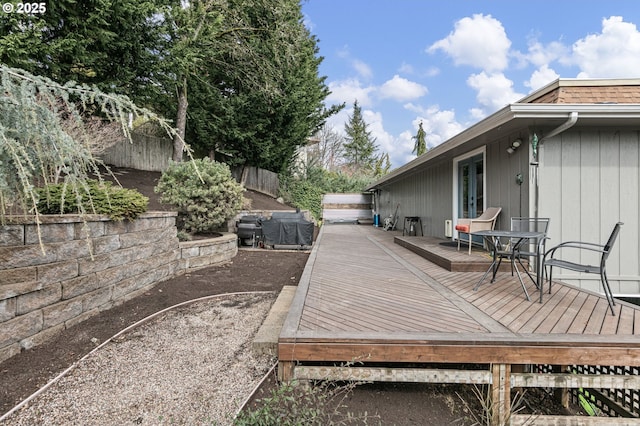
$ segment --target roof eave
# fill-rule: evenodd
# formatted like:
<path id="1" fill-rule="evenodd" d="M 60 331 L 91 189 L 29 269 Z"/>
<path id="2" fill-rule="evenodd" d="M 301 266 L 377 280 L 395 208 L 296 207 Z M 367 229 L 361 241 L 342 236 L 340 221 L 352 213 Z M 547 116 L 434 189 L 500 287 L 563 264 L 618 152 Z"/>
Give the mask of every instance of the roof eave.
<path id="1" fill-rule="evenodd" d="M 568 119 L 573 112 L 578 112 L 580 119 L 607 118 L 617 118 L 640 119 L 640 104 L 546 104 L 514 103 L 507 106 L 463 131 L 411 161 L 395 169 L 370 185 L 366 190 L 372 190 L 394 180 L 405 173 L 459 146 L 464 144 L 485 133 L 513 120 Z"/>

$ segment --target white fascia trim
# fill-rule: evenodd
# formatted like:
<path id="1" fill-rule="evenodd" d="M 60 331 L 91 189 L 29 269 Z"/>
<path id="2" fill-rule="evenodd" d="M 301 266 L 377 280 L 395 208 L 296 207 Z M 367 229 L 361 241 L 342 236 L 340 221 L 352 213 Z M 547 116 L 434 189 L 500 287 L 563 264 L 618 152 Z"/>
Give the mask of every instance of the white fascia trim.
<path id="1" fill-rule="evenodd" d="M 581 120 L 597 118 L 612 118 L 640 119 L 640 104 L 532 104 L 514 103 L 505 107 L 430 150 L 426 153 L 392 171 L 377 181 L 371 184 L 367 190 L 373 189 L 382 185 L 430 160 L 443 154 L 487 132 L 515 119 L 570 119 L 572 113 L 578 112 Z"/>

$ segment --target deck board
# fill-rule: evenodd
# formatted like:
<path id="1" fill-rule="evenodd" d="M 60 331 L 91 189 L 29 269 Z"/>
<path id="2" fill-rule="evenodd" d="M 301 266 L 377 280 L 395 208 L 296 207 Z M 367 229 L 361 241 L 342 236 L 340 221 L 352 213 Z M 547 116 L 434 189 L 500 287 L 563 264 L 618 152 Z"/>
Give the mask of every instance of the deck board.
<path id="1" fill-rule="evenodd" d="M 605 297 L 554 281 L 551 294 L 546 286 L 541 305 L 537 288 L 525 274 L 523 279 L 532 300 L 527 302 L 517 277 L 511 275 L 510 267 L 500 269 L 493 284 L 489 275 L 477 290 L 473 289 L 491 263 L 489 256 L 476 249 L 469 255 L 437 240 L 419 237 L 401 237 L 396 233 L 361 225 L 324 225 L 313 249 L 280 337 L 280 361 L 316 360 L 337 362 L 363 358 L 376 362 L 501 362 L 565 364 L 609 361 L 623 365 L 640 365 L 640 341 L 633 336 L 640 334 L 640 307 L 617 300 L 613 317 Z M 457 266 L 450 270 L 421 256 L 431 248 L 442 257 L 448 256 L 451 264 L 469 262 L 475 267 Z M 419 249 L 408 249 L 414 240 Z"/>

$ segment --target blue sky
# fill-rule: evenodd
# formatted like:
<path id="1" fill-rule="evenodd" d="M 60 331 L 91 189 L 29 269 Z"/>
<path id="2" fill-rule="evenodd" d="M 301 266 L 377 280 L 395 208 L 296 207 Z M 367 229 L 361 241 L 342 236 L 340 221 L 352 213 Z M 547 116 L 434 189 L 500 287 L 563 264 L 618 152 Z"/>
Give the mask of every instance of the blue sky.
<path id="1" fill-rule="evenodd" d="M 302 0 L 302 9 L 307 27 L 318 38 L 319 54 L 324 57 L 320 71 L 332 93 L 327 100 L 328 104 L 346 103 L 346 108 L 328 121 L 328 126 L 341 135 L 356 99 L 361 107 L 364 118 L 381 152 L 389 152 L 393 169 L 411 160 L 415 134 L 422 120 L 429 146 L 438 145 L 483 118 L 558 78 L 640 78 L 640 2 L 636 0 L 555 0 L 516 1 L 511 0 Z"/>

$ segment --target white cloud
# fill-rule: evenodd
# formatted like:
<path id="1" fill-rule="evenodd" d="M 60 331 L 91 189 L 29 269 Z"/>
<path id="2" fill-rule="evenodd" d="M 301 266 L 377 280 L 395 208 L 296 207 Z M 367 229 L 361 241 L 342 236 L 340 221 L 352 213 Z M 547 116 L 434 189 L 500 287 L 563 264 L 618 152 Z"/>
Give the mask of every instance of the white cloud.
<path id="1" fill-rule="evenodd" d="M 412 103 L 408 103 L 403 107 L 408 110 L 413 111 L 418 115 L 412 122 L 413 131 L 407 130 L 403 132 L 394 140 L 395 152 L 391 155 L 393 167 L 400 166 L 417 157 L 413 152 L 415 144 L 415 138 L 421 121 L 426 134 L 426 140 L 428 148 L 432 148 L 444 142 L 464 130 L 464 126 L 456 120 L 454 110 L 441 110 L 435 105 L 425 108 Z"/>
<path id="2" fill-rule="evenodd" d="M 431 77 L 439 75 L 441 72 L 442 71 L 438 68 L 436 67 L 430 67 L 424 72 L 424 76 L 427 77 Z"/>
<path id="3" fill-rule="evenodd" d="M 346 137 L 345 128 L 345 123 L 348 123 L 349 119 L 349 115 L 351 115 L 353 110 L 352 108 L 344 108 L 338 113 L 328 118 L 326 122 L 326 126 L 332 129 L 334 132 L 342 137 Z"/>
<path id="4" fill-rule="evenodd" d="M 488 115 L 486 111 L 485 110 L 480 108 L 475 107 L 469 109 L 469 114 L 473 121 L 479 121 L 484 118 Z"/>
<path id="5" fill-rule="evenodd" d="M 464 130 L 464 126 L 456 120 L 454 111 L 450 110 L 440 110 L 435 107 L 428 109 L 428 113 L 423 123 L 423 127 L 427 133 L 426 139 L 429 147 L 434 147 L 444 142 Z"/>
<path id="6" fill-rule="evenodd" d="M 367 129 L 371 134 L 372 138 L 375 138 L 375 142 L 378 147 L 377 156 L 385 152 L 389 152 L 391 157 L 394 149 L 394 137 L 384 129 L 382 114 L 378 112 L 367 109 L 362 109 L 362 115 L 363 119 L 367 125 Z"/>
<path id="7" fill-rule="evenodd" d="M 369 65 L 362 61 L 357 59 L 353 59 L 351 62 L 352 66 L 361 77 L 368 79 L 372 78 L 373 74 L 373 71 Z"/>
<path id="8" fill-rule="evenodd" d="M 331 93 L 326 99 L 326 104 L 339 103 L 345 102 L 347 105 L 351 105 L 357 100 L 361 107 L 372 106 L 372 100 L 370 94 L 376 89 L 370 86 L 366 87 L 362 86 L 360 81 L 356 79 L 348 79 L 350 80 L 336 81 L 328 83 L 328 86 Z"/>
<path id="9" fill-rule="evenodd" d="M 388 98 L 399 101 L 405 101 L 420 98 L 428 93 L 428 89 L 424 86 L 418 83 L 410 81 L 395 74 L 392 79 L 385 82 L 379 89 L 379 96 L 383 99 L 388 99 Z"/>
<path id="10" fill-rule="evenodd" d="M 538 89 L 559 78 L 561 76 L 545 64 L 540 67 L 533 72 L 530 79 L 523 84 L 528 87 L 533 91 Z"/>
<path id="11" fill-rule="evenodd" d="M 313 33 L 315 29 L 315 25 L 311 19 L 308 15 L 309 14 L 303 14 L 303 25 L 312 33 Z"/>
<path id="12" fill-rule="evenodd" d="M 528 46 L 528 51 L 525 57 L 526 61 L 539 68 L 549 64 L 554 61 L 567 56 L 569 53 L 569 48 L 560 42 L 552 42 L 545 45 L 536 40 L 531 39 Z"/>
<path id="13" fill-rule="evenodd" d="M 353 57 L 351 53 L 348 45 L 344 45 L 337 53 L 338 57 L 346 60 L 359 76 L 370 80 L 373 76 L 373 71 L 369 65 L 363 61 L 359 59 Z"/>
<path id="14" fill-rule="evenodd" d="M 507 78 L 503 73 L 486 74 L 484 71 L 478 74 L 472 74 L 467 80 L 467 84 L 477 92 L 476 98 L 485 113 L 492 113 L 505 106 L 525 96 L 514 91 L 513 86 L 513 82 Z"/>
<path id="15" fill-rule="evenodd" d="M 438 50 L 442 50 L 451 57 L 456 65 L 469 65 L 488 72 L 501 71 L 508 67 L 508 55 L 511 44 L 501 23 L 490 15 L 477 14 L 470 17 L 465 17 L 455 23 L 455 29 L 447 37 L 432 44 L 426 51 L 432 53 Z"/>
<path id="16" fill-rule="evenodd" d="M 623 17 L 613 16 L 602 21 L 602 33 L 589 35 L 577 41 L 572 47 L 572 56 L 568 62 L 578 65 L 581 71 L 579 75 L 580 78 L 592 78 L 637 77 L 640 66 L 640 35 L 635 24 L 623 21 Z"/>
<path id="17" fill-rule="evenodd" d="M 411 65 L 405 62 L 403 62 L 400 66 L 398 70 L 400 72 L 404 74 L 414 74 L 415 72 L 414 67 Z"/>
<path id="18" fill-rule="evenodd" d="M 396 139 L 394 143 L 394 151 L 390 153 L 390 159 L 392 164 L 392 168 L 397 168 L 416 158 L 416 156 L 413 152 L 415 141 L 412 139 L 417 131 L 417 127 L 415 132 L 413 134 L 408 130 L 401 133 Z"/>

